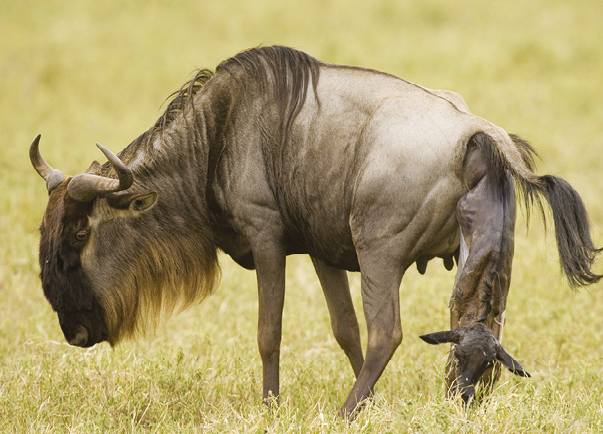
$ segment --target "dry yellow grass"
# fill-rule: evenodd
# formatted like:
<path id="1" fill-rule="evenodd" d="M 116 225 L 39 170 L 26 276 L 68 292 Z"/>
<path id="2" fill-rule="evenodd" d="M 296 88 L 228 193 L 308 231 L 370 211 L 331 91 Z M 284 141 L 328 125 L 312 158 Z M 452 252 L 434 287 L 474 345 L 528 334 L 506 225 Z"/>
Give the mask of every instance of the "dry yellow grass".
<path id="1" fill-rule="evenodd" d="M 353 433 L 421 432 L 601 432 L 603 428 L 603 309 L 602 284 L 573 295 L 560 278 L 553 237 L 544 235 L 540 221 L 533 218 L 529 234 L 521 223 L 516 234 L 516 251 L 504 345 L 534 377 L 519 381 L 506 372 L 496 392 L 480 407 L 466 411 L 460 403 L 443 399 L 443 366 L 447 349 L 426 346 L 416 336 L 448 327 L 447 304 L 454 276 L 435 263 L 429 265 L 426 277 L 409 270 L 401 288 L 404 341 L 377 385 L 377 394 L 355 422 L 346 424 L 335 416 L 352 385 L 353 374 L 331 334 L 327 310 L 316 279 L 306 258 L 289 259 L 282 356 L 282 404 L 270 410 L 261 404 L 261 365 L 254 338 L 257 312 L 255 277 L 224 258 L 222 286 L 206 302 L 173 319 L 153 337 L 112 350 L 105 344 L 85 351 L 65 345 L 56 317 L 44 299 L 37 274 L 37 228 L 46 203 L 45 187 L 28 162 L 28 147 L 35 134 L 42 133 L 45 159 L 67 173 L 79 173 L 98 157 L 95 141 L 117 151 L 152 124 L 164 99 L 198 67 L 214 67 L 221 59 L 258 44 L 289 44 L 325 61 L 361 65 L 386 71 L 429 87 L 449 89 L 461 93 L 475 113 L 529 140 L 542 154 L 541 173 L 553 173 L 566 179 L 581 193 L 591 214 L 596 243 L 603 244 L 603 184 L 601 180 L 603 140 L 603 50 L 602 5 L 596 2 L 537 1 L 533 2 L 317 0 L 298 2 L 224 0 L 220 2 L 4 1 L 0 18 L 0 132 L 0 383 L 0 432 L 259 432 L 282 433 L 332 432 Z M 354 300 L 361 311 L 357 276 L 352 276 Z"/>

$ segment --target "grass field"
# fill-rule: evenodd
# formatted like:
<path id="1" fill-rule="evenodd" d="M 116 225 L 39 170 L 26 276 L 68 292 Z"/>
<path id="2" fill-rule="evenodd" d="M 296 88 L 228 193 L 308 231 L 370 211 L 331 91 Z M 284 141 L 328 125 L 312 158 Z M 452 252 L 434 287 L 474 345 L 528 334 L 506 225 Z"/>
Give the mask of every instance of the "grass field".
<path id="1" fill-rule="evenodd" d="M 443 368 L 448 348 L 425 345 L 417 335 L 448 328 L 448 300 L 455 275 L 433 261 L 424 277 L 410 269 L 401 286 L 403 342 L 378 383 L 375 396 L 354 422 L 345 423 L 336 416 L 352 385 L 353 373 L 331 334 L 326 305 L 307 257 L 289 258 L 282 352 L 280 406 L 269 409 L 261 403 L 261 365 L 256 343 L 257 302 L 255 276 L 222 257 L 222 283 L 212 298 L 176 317 L 149 338 L 112 349 L 105 344 L 83 351 L 65 344 L 57 319 L 41 293 L 37 261 L 38 227 L 47 199 L 44 184 L 29 164 L 28 147 L 36 133 L 42 133 L 42 152 L 49 163 L 69 174 L 81 173 L 99 155 L 95 141 L 117 152 L 154 122 L 166 97 L 187 79 L 196 67 L 211 67 L 244 49 L 262 44 L 289 44 L 325 61 L 365 66 L 389 72 L 429 87 L 461 92 L 473 112 L 529 140 L 541 154 L 540 172 L 565 177 L 581 194 L 591 215 L 596 244 L 603 245 L 603 79 L 603 3 L 588 1 L 507 1 L 503 2 L 423 0 L 199 1 L 174 2 L 21 0 L 0 2 L 0 331 L 0 432 L 81 433 L 186 433 L 190 432 L 279 433 L 603 432 L 603 284 L 573 294 L 561 278 L 553 236 L 544 233 L 540 219 L 532 217 L 529 233 L 524 222 L 518 224 L 513 278 L 507 312 L 505 347 L 533 376 L 518 380 L 505 372 L 497 389 L 482 406 L 466 410 L 461 403 L 444 399 Z M 358 275 L 350 276 L 357 310 L 361 311 Z"/>

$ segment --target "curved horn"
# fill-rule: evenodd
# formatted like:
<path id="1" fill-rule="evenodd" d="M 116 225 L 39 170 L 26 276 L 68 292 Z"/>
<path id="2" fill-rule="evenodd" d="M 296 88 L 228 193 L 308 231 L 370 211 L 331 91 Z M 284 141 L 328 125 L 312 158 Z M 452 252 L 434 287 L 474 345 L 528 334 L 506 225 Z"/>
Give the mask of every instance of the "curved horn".
<path id="1" fill-rule="evenodd" d="M 119 181 L 119 185 L 116 191 L 120 191 L 128 189 L 133 183 L 134 179 L 131 170 L 127 168 L 123 162 L 113 153 L 109 150 L 98 143 L 96 143 L 97 147 L 102 151 L 113 166 L 118 176 Z"/>
<path id="2" fill-rule="evenodd" d="M 103 152 L 117 173 L 119 179 L 114 179 L 85 173 L 77 175 L 70 181 L 67 190 L 68 195 L 72 198 L 79 201 L 86 202 L 91 201 L 101 194 L 126 190 L 133 184 L 133 177 L 132 173 L 119 158 L 108 149 L 97 143 L 97 147 Z"/>
<path id="3" fill-rule="evenodd" d="M 38 134 L 34 139 L 30 147 L 30 159 L 34 168 L 38 173 L 46 182 L 48 193 L 49 193 L 65 180 L 65 177 L 61 171 L 57 169 L 53 169 L 42 157 L 39 151 L 39 145 L 41 134 Z"/>

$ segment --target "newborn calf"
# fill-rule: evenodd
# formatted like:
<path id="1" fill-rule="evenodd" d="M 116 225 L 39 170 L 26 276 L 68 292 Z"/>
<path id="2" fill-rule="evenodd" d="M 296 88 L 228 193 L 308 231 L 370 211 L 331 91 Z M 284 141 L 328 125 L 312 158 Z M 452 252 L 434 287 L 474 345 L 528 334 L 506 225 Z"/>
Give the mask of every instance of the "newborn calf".
<path id="1" fill-rule="evenodd" d="M 492 367 L 497 360 L 511 372 L 522 377 L 530 377 L 530 374 L 525 371 L 518 361 L 509 355 L 492 333 L 490 329 L 480 322 L 469 327 L 460 327 L 450 331 L 442 331 L 419 336 L 425 342 L 435 345 L 443 343 L 453 343 L 451 351 L 456 363 L 456 381 L 453 386 L 453 394 L 459 394 L 466 403 L 475 395 L 475 386 L 486 370 Z"/>

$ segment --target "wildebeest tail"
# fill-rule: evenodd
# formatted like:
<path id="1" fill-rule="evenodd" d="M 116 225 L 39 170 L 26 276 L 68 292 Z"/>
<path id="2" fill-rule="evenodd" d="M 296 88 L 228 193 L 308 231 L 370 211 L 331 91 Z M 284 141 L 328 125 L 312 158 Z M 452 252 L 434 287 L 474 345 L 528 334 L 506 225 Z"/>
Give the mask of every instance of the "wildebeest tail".
<path id="1" fill-rule="evenodd" d="M 527 142 L 515 135 L 503 135 L 507 137 L 501 137 L 501 130 L 496 128 L 494 135 L 491 130 L 474 136 L 473 140 L 479 135 L 479 140 L 495 146 L 482 146 L 489 149 L 491 165 L 495 170 L 508 169 L 512 174 L 517 192 L 526 211 L 526 218 L 529 218 L 530 210 L 535 207 L 539 210 L 546 226 L 546 216 L 543 205 L 543 199 L 549 204 L 552 213 L 558 250 L 562 269 L 571 287 L 585 286 L 598 282 L 603 276 L 595 273 L 592 270 L 596 257 L 603 249 L 596 247 L 591 237 L 588 215 L 581 198 L 571 185 L 562 179 L 551 175 L 539 176 L 535 174 L 535 151 Z M 484 135 L 492 140 L 487 140 Z"/>
<path id="2" fill-rule="evenodd" d="M 564 179 L 548 175 L 541 177 L 546 185 L 542 192 L 551 207 L 555 226 L 556 239 L 562 267 L 572 287 L 589 285 L 600 280 L 603 276 L 593 273 L 591 268 L 597 256 L 603 249 L 597 249 L 591 238 L 587 212 L 579 195 Z"/>

